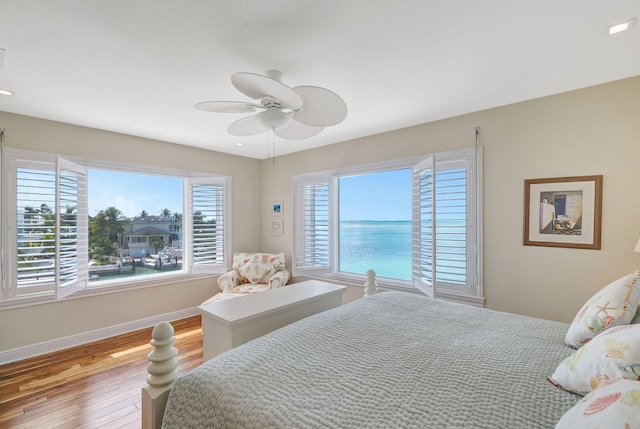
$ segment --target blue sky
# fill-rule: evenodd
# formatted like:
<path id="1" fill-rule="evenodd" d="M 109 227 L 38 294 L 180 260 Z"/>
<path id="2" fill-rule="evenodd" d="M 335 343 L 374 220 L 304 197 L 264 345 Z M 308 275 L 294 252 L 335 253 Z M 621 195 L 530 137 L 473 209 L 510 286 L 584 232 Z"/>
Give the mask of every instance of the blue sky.
<path id="1" fill-rule="evenodd" d="M 164 208 L 168 208 L 173 213 L 183 213 L 183 187 L 181 178 L 176 178 L 89 169 L 88 178 L 88 212 L 89 216 L 95 216 L 97 212 L 111 206 L 116 207 L 127 217 L 133 217 L 139 215 L 143 209 L 150 215 L 159 215 Z"/>
<path id="2" fill-rule="evenodd" d="M 145 209 L 149 215 L 158 215 L 162 209 L 167 208 L 173 212 L 183 213 L 182 192 L 182 179 L 176 178 L 90 169 L 88 179 L 89 204 L 88 209 L 89 216 L 95 216 L 99 210 L 112 206 L 117 208 L 127 217 L 137 216 Z M 411 220 L 411 169 L 403 169 L 363 175 L 345 177 L 340 179 L 340 221 L 364 220 Z"/>
<path id="3" fill-rule="evenodd" d="M 340 221 L 366 220 L 411 220 L 411 187 L 412 169 L 403 169 L 363 175 L 344 177 L 340 179 Z"/>

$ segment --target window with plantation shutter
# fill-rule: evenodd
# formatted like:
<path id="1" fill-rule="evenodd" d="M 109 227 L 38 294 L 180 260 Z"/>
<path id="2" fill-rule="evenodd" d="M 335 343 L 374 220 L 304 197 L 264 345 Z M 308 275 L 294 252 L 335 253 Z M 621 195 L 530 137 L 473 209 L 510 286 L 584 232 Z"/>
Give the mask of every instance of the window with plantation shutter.
<path id="1" fill-rule="evenodd" d="M 63 299 L 74 294 L 88 295 L 151 286 L 169 282 L 182 281 L 193 274 L 214 274 L 226 272 L 230 243 L 230 178 L 226 176 L 201 176 L 197 173 L 169 171 L 134 167 L 72 162 L 50 154 L 10 148 L 3 149 L 2 180 L 2 283 L 0 289 L 0 309 Z M 116 207 L 108 207 L 104 210 L 93 207 L 94 217 L 88 216 L 89 201 L 106 204 L 104 195 L 123 199 L 134 198 L 144 191 L 143 179 L 160 188 L 178 189 L 179 212 L 164 215 L 132 218 L 145 226 L 124 233 L 124 227 L 131 222 L 131 217 L 122 216 Z M 151 239 L 164 236 L 171 241 L 158 244 Z M 128 192 L 128 184 L 137 185 L 136 192 Z M 156 247 L 155 253 L 146 251 L 149 246 Z M 88 181 L 95 179 L 92 191 Z M 131 180 L 121 180 L 126 173 Z M 167 192 L 154 195 L 170 196 Z M 112 181 L 99 180 L 106 176 Z M 131 253 L 144 248 L 145 252 Z"/>
<path id="2" fill-rule="evenodd" d="M 294 183 L 294 235 L 295 239 L 293 251 L 294 255 L 293 268 L 294 275 L 318 275 L 330 273 L 331 263 L 331 254 L 330 239 L 333 229 L 332 224 L 333 220 L 331 211 L 332 187 L 330 177 L 317 176 Z"/>
<path id="3" fill-rule="evenodd" d="M 6 238 L 13 243 L 9 248 L 10 260 L 4 265 L 10 267 L 9 282 L 12 287 L 5 286 L 3 295 L 7 298 L 33 297 L 52 295 L 63 297 L 86 286 L 87 241 L 86 226 L 86 168 L 59 158 L 54 162 L 44 162 L 20 159 L 11 159 L 9 163 L 11 176 L 9 182 L 14 204 L 7 214 L 8 219 L 15 227 L 15 235 Z"/>
<path id="4" fill-rule="evenodd" d="M 187 212 L 191 214 L 190 219 L 191 223 L 192 261 L 192 272 L 201 272 L 220 273 L 226 270 L 225 250 L 227 247 L 226 243 L 225 224 L 226 220 L 225 212 L 226 208 L 224 186 L 222 180 L 215 178 L 192 178 L 189 182 L 189 200 Z"/>
<path id="5" fill-rule="evenodd" d="M 413 179 L 407 178 L 412 193 L 411 240 L 409 244 L 412 282 L 401 278 L 377 278 L 378 287 L 393 289 L 416 289 L 433 297 L 483 306 L 481 276 L 480 183 L 481 147 L 474 147 L 397 160 L 392 160 L 370 165 L 342 168 L 326 172 L 304 174 L 294 177 L 294 275 L 304 275 L 363 284 L 366 273 L 340 272 L 340 240 L 347 240 L 350 235 L 337 234 L 335 224 L 340 212 L 339 193 L 340 178 L 364 175 L 408 168 L 413 169 Z M 385 261 L 380 261 L 380 255 L 366 254 L 365 261 L 384 266 Z M 374 191 L 366 195 L 377 195 Z M 385 194 L 378 197 L 384 200 Z"/>
<path id="6" fill-rule="evenodd" d="M 413 236 L 414 258 L 414 286 L 431 296 L 441 296 L 440 292 L 461 294 L 465 295 L 474 291 L 475 246 L 474 227 L 475 223 L 473 183 L 471 179 L 471 159 L 452 159 L 439 161 L 437 155 L 427 163 L 419 163 L 414 169 L 414 231 Z"/>

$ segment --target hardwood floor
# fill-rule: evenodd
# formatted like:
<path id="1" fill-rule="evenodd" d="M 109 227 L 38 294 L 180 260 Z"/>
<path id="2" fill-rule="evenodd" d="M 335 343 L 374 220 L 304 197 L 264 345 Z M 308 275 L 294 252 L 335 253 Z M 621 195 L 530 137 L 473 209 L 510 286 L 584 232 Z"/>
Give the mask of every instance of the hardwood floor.
<path id="1" fill-rule="evenodd" d="M 149 328 L 61 351 L 0 366 L 0 428 L 86 428 L 90 429 L 105 428 L 141 428 L 141 389 L 146 379 L 147 354 L 151 351 L 150 341 L 152 328 Z M 176 340 L 174 345 L 179 351 L 179 371 L 184 374 L 202 363 L 202 332 L 200 315 L 173 322 Z"/>

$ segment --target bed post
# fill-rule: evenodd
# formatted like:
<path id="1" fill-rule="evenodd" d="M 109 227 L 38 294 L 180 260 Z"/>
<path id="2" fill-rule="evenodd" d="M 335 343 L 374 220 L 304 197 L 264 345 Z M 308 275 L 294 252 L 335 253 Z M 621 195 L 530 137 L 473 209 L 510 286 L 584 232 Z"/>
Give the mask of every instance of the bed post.
<path id="1" fill-rule="evenodd" d="M 376 280 L 376 274 L 374 270 L 371 269 L 366 272 L 367 280 L 364 285 L 364 297 L 378 293 L 379 291 L 377 287 Z"/>
<path id="2" fill-rule="evenodd" d="M 160 429 L 165 408 L 172 383 L 177 377 L 177 367 L 178 363 L 177 358 L 178 350 L 172 346 L 175 339 L 173 326 L 167 322 L 159 322 L 152 331 L 152 339 L 150 343 L 154 348 L 148 355 L 149 362 L 147 368 L 149 374 L 147 378 L 147 385 L 142 388 L 142 429 Z"/>

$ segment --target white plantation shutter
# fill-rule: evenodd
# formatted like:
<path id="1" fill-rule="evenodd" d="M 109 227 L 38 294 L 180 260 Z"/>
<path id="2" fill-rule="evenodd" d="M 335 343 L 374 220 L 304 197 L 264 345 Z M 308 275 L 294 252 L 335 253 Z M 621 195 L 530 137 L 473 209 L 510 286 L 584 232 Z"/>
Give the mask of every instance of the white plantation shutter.
<path id="1" fill-rule="evenodd" d="M 226 213 L 228 209 L 227 196 L 225 189 L 224 179 L 218 178 L 191 178 L 188 182 L 187 212 L 189 215 L 184 220 L 190 232 L 192 244 L 191 261 L 191 270 L 195 273 L 221 273 L 227 270 L 228 238 L 225 234 L 225 225 L 230 220 Z"/>
<path id="2" fill-rule="evenodd" d="M 56 260 L 57 294 L 59 298 L 67 296 L 86 287 L 87 278 L 88 250 L 87 211 L 86 207 L 87 197 L 87 177 L 86 168 L 63 159 L 58 158 L 57 163 L 56 214 Z"/>
<path id="3" fill-rule="evenodd" d="M 435 218 L 436 238 L 436 283 L 440 285 L 446 284 L 448 289 L 463 292 L 467 290 L 469 275 L 469 260 L 473 254 L 468 246 L 470 237 L 469 222 L 469 201 L 470 188 L 468 180 L 469 173 L 468 162 L 463 160 L 438 164 L 436 171 L 435 191 L 436 199 L 436 214 Z"/>
<path id="4" fill-rule="evenodd" d="M 56 163 L 11 158 L 9 163 L 12 174 L 10 190 L 15 198 L 14 210 L 10 210 L 8 218 L 10 224 L 16 227 L 8 230 L 16 233 L 10 235 L 10 255 L 8 263 L 11 272 L 9 286 L 3 295 L 7 298 L 16 298 L 55 293 L 60 298 L 86 287 L 87 245 L 86 212 L 86 168 L 59 158 Z"/>
<path id="5" fill-rule="evenodd" d="M 432 298 L 435 294 L 436 262 L 434 217 L 435 209 L 435 193 L 434 160 L 432 156 L 414 166 L 413 177 L 413 183 L 412 238 L 412 254 L 413 286 Z"/>
<path id="6" fill-rule="evenodd" d="M 15 172 L 10 187 L 15 193 L 15 203 L 14 210 L 9 210 L 10 222 L 16 229 L 9 228 L 8 230 L 15 233 L 9 236 L 13 243 L 10 247 L 13 256 L 7 261 L 10 268 L 10 283 L 15 286 L 6 291 L 10 298 L 54 291 L 56 282 L 55 265 L 55 249 L 56 225 L 55 218 L 56 172 L 54 163 L 26 161 L 18 159 L 11 159 L 11 170 Z"/>
<path id="7" fill-rule="evenodd" d="M 413 270 L 414 286 L 430 296 L 466 296 L 476 298 L 481 298 L 482 288 L 478 281 L 477 244 L 479 240 L 476 227 L 477 221 L 477 186 L 474 182 L 475 168 L 475 152 L 462 151 L 442 156 L 435 155 L 435 161 L 428 159 L 414 166 L 413 201 Z"/>
<path id="8" fill-rule="evenodd" d="M 333 211 L 333 188 L 331 176 L 317 176 L 294 179 L 294 221 L 293 271 L 293 275 L 321 275 L 331 273 L 332 252 L 331 248 L 334 216 Z"/>

